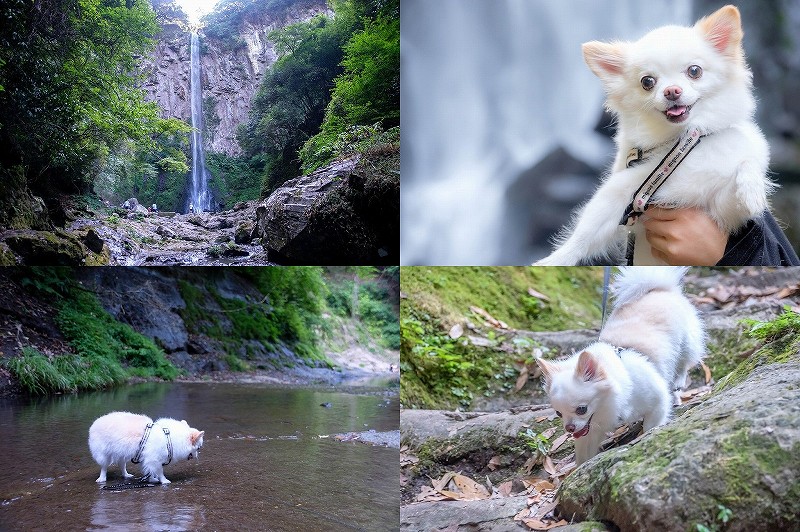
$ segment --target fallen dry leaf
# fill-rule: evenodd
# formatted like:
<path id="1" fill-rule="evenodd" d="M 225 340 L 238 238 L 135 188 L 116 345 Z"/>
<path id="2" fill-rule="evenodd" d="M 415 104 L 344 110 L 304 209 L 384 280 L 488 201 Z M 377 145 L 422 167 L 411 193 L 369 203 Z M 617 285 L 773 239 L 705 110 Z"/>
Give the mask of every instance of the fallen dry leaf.
<path id="1" fill-rule="evenodd" d="M 529 295 L 533 297 L 541 300 L 547 302 L 551 301 L 551 299 L 547 296 L 546 295 L 539 292 L 534 289 L 529 287 L 527 291 Z"/>
<path id="2" fill-rule="evenodd" d="M 547 522 L 534 518 L 528 518 L 526 519 L 522 519 L 522 522 L 531 529 L 540 531 L 544 530 L 548 530 L 560 526 L 564 526 L 569 524 L 566 520 L 552 521 L 547 520 Z"/>
<path id="3" fill-rule="evenodd" d="M 470 311 L 484 318 L 488 324 L 496 328 L 508 329 L 508 325 L 502 321 L 498 320 L 492 316 L 485 310 L 479 307 L 475 306 L 470 306 Z"/>
<path id="4" fill-rule="evenodd" d="M 455 472 L 446 472 L 440 479 L 436 480 L 432 479 L 432 485 L 434 490 L 440 491 L 445 488 L 450 481 L 456 474 Z"/>
<path id="5" fill-rule="evenodd" d="M 418 494 L 415 499 L 416 502 L 430 502 L 443 501 L 448 499 L 432 488 L 427 486 L 423 486 Z"/>
<path id="6" fill-rule="evenodd" d="M 560 462 L 556 472 L 556 478 L 561 477 L 569 475 L 576 467 L 576 463 L 574 459 L 569 461 Z"/>
<path id="7" fill-rule="evenodd" d="M 543 466 L 546 472 L 547 472 L 552 476 L 557 476 L 557 470 L 550 457 L 546 456 L 544 460 L 544 462 Z"/>
<path id="8" fill-rule="evenodd" d="M 711 381 L 712 376 L 710 368 L 703 362 L 701 361 L 700 363 L 704 371 L 705 377 L 705 384 L 709 384 Z"/>
<path id="9" fill-rule="evenodd" d="M 513 486 L 513 480 L 509 480 L 502 483 L 498 486 L 497 490 L 499 494 L 503 497 L 507 497 L 511 495 Z"/>
<path id="10" fill-rule="evenodd" d="M 517 392 L 523 388 L 527 382 L 529 377 L 528 366 L 523 366 L 517 379 L 516 382 L 514 391 Z"/>
<path id="11" fill-rule="evenodd" d="M 544 479 L 534 478 L 525 478 L 521 480 L 525 486 L 529 488 L 539 492 L 543 492 L 546 490 L 554 489 L 555 485 L 548 480 Z"/>
<path id="12" fill-rule="evenodd" d="M 549 452 L 554 453 L 566 442 L 570 435 L 568 433 L 564 433 L 554 440 L 552 444 Z"/>
<path id="13" fill-rule="evenodd" d="M 482 499 L 489 498 L 490 494 L 489 490 L 484 486 L 472 479 L 463 475 L 458 474 L 452 479 L 461 492 L 463 494 L 471 500 Z"/>
<path id="14" fill-rule="evenodd" d="M 557 427 L 552 427 L 547 429 L 541 433 L 544 438 L 550 439 L 555 433 L 558 429 Z"/>
<path id="15" fill-rule="evenodd" d="M 487 467 L 491 470 L 489 471 L 494 471 L 502 465 L 501 457 L 499 456 L 493 456 L 489 461 L 487 465 Z"/>

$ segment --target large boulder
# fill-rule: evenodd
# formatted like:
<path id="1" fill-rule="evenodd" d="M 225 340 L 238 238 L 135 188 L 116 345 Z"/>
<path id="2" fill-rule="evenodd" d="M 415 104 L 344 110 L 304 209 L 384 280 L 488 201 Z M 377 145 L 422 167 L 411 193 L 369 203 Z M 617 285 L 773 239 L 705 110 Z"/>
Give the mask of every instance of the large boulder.
<path id="1" fill-rule="evenodd" d="M 78 236 L 59 229 L 54 231 L 14 230 L 0 234 L 0 239 L 20 260 L 20 264 L 27 265 L 72 266 L 78 266 L 86 264 L 87 258 L 94 255 Z"/>
<path id="2" fill-rule="evenodd" d="M 311 174 L 290 180 L 273 192 L 263 205 L 264 209 L 256 209 L 255 236 L 263 235 L 262 242 L 270 260 L 282 264 L 396 264 L 399 259 L 399 153 L 380 156 L 378 165 L 375 158 L 357 155 L 338 161 Z"/>
<path id="3" fill-rule="evenodd" d="M 179 312 L 186 306 L 174 278 L 161 272 L 159 268 L 127 268 L 123 276 L 114 268 L 85 268 L 80 270 L 79 277 L 83 284 L 96 293 L 103 307 L 116 319 L 131 326 L 137 331 L 153 339 L 167 352 L 185 350 L 188 339 L 188 334 Z"/>
<path id="4" fill-rule="evenodd" d="M 559 493 L 561 515 L 574 520 L 595 519 L 613 523 L 623 532 L 640 530 L 685 531 L 701 525 L 711 530 L 720 529 L 726 517 L 725 531 L 776 530 L 800 530 L 800 383 L 800 359 L 797 336 L 790 333 L 752 355 L 716 387 L 714 395 L 675 420 L 648 433 L 637 443 L 601 454 L 584 464 L 566 478 Z"/>

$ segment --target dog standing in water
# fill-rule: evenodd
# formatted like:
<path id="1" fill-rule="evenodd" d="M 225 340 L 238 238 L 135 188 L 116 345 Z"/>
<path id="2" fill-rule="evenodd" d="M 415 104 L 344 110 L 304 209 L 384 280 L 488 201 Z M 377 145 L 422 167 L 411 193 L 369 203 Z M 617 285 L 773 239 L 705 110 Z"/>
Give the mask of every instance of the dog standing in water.
<path id="1" fill-rule="evenodd" d="M 147 416 L 125 412 L 112 412 L 97 419 L 90 427 L 88 442 L 92 456 L 102 469 L 96 483 L 106 482 L 108 466 L 118 464 L 124 478 L 134 477 L 126 471 L 126 463 L 131 459 L 135 463 L 141 462 L 143 474 L 146 480 L 166 484 L 171 483 L 163 474 L 163 467 L 176 459 L 190 459 L 198 457 L 198 451 L 202 447 L 204 432 L 190 427 L 185 420 L 179 421 L 169 418 L 161 418 L 154 422 Z"/>

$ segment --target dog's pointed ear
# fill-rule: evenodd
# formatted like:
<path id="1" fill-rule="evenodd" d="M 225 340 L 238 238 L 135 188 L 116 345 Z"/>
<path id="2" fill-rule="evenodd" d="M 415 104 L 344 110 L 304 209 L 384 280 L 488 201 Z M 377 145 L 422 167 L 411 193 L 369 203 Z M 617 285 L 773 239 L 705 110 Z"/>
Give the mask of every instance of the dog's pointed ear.
<path id="1" fill-rule="evenodd" d="M 545 386 L 549 386 L 552 381 L 552 375 L 561 369 L 557 364 L 538 357 L 535 360 L 542 372 L 542 376 L 544 380 Z"/>
<path id="2" fill-rule="evenodd" d="M 605 375 L 591 352 L 587 351 L 584 351 L 580 353 L 576 367 L 575 375 L 585 381 L 596 381 L 605 379 Z"/>
<path id="3" fill-rule="evenodd" d="M 720 53 L 732 57 L 737 57 L 743 54 L 741 46 L 743 35 L 739 10 L 734 5 L 727 5 L 708 16 L 700 20 L 695 24 L 695 28 L 699 29 L 707 41 Z"/>
<path id="4" fill-rule="evenodd" d="M 204 431 L 199 431 L 195 430 L 190 434 L 190 438 L 192 445 L 196 445 L 199 440 L 203 438 L 204 435 Z"/>
<path id="5" fill-rule="evenodd" d="M 607 80 L 622 75 L 626 57 L 625 43 L 621 42 L 607 43 L 596 41 L 593 41 L 582 44 L 582 49 L 585 62 L 596 75 L 603 80 Z"/>

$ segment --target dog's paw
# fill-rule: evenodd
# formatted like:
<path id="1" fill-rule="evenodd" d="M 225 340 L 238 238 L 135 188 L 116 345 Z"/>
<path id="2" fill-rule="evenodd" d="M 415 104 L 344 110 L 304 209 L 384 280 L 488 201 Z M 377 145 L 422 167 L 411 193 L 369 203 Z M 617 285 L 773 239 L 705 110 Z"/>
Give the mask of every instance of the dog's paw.
<path id="1" fill-rule="evenodd" d="M 167 477 L 162 477 L 160 481 L 163 485 L 169 484 L 172 482 L 165 478 Z"/>
<path id="2" fill-rule="evenodd" d="M 104 483 L 106 482 L 106 478 L 105 476 L 101 476 L 97 478 L 95 482 L 98 483 Z"/>

